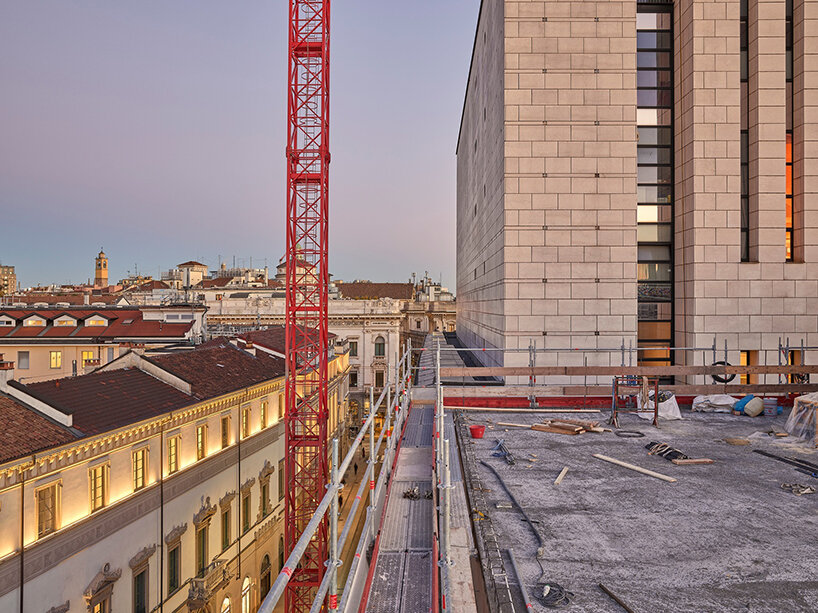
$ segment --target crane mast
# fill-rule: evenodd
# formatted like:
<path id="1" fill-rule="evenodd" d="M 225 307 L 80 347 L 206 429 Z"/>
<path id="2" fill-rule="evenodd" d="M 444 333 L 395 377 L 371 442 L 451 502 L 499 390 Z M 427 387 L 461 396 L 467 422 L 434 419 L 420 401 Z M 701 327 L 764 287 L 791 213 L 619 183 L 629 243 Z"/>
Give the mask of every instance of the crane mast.
<path id="1" fill-rule="evenodd" d="M 286 459 L 285 548 L 289 556 L 322 499 L 328 479 L 327 437 L 328 393 L 328 192 L 329 140 L 329 0 L 289 0 L 289 63 L 287 171 L 286 282 Z M 294 570 L 286 591 L 286 612 L 310 611 L 315 591 L 323 577 L 327 555 L 327 524 L 326 517 L 310 542 L 299 566 Z"/>

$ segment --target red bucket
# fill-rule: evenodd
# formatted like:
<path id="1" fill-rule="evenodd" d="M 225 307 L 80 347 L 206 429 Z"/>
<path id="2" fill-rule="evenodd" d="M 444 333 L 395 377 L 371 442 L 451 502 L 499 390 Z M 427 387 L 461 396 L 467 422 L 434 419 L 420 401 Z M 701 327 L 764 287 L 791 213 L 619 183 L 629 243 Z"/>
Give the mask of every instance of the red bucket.
<path id="1" fill-rule="evenodd" d="M 479 439 L 483 438 L 485 431 L 486 426 L 482 425 L 470 425 L 469 428 L 471 437 L 475 439 Z"/>

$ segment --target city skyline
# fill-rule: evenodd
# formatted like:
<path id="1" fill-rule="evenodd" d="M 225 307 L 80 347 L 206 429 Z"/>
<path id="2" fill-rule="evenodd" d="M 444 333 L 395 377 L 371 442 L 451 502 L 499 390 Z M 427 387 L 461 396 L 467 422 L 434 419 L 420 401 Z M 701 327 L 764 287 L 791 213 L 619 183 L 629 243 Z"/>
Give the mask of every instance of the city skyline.
<path id="1" fill-rule="evenodd" d="M 284 252 L 286 89 L 286 4 L 252 2 L 239 11 L 214 3 L 163 5 L 72 6 L 27 4 L 6 8 L 0 29 L 0 50 L 16 60 L 0 67 L 7 94 L 0 116 L 0 129 L 6 136 L 0 150 L 0 202 L 4 211 L 2 263 L 15 266 L 21 286 L 85 282 L 91 274 L 94 253 L 103 246 L 111 259 L 111 280 L 121 279 L 136 268 L 151 276 L 190 259 L 202 259 L 212 267 L 235 256 L 274 266 Z M 477 6 L 476 0 L 459 0 L 442 6 L 426 1 L 413 4 L 411 11 L 374 2 L 351 2 L 333 11 L 332 154 L 330 181 L 330 267 L 336 277 L 394 281 L 424 269 L 454 287 L 455 147 Z"/>

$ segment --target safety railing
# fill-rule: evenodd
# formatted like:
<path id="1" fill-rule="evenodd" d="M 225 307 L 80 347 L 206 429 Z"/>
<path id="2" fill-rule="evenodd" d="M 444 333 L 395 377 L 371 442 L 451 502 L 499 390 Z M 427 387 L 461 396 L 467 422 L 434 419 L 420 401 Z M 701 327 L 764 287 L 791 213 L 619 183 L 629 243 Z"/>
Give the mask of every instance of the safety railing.
<path id="1" fill-rule="evenodd" d="M 370 388 L 370 411 L 343 460 L 339 462 L 338 438 L 331 441 L 332 466 L 327 491 L 293 549 L 259 608 L 259 613 L 273 613 L 283 594 L 308 545 L 326 515 L 329 511 L 329 540 L 327 570 L 316 592 L 311 611 L 320 612 L 326 601 L 327 609 L 345 611 L 355 608 L 353 589 L 366 548 L 376 535 L 377 502 L 384 492 L 396 447 L 408 409 L 411 390 L 411 341 L 394 367 L 394 382 L 387 382 L 377 399 Z M 367 433 L 369 446 L 367 466 L 342 531 L 338 535 L 338 496 L 345 476 Z M 347 579 L 339 598 L 338 577 L 341 566 L 341 552 L 352 530 L 368 486 L 369 496 L 366 518 L 347 575 Z M 379 438 L 375 441 L 375 417 L 383 405 L 385 420 Z M 380 472 L 376 484 L 375 477 L 377 452 L 386 438 Z"/>

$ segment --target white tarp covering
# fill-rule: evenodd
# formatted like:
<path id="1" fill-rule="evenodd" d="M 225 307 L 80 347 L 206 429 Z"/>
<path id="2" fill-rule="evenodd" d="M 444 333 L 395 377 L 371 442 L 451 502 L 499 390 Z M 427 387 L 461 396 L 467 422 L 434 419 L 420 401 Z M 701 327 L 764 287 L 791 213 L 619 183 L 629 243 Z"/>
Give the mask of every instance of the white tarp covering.
<path id="1" fill-rule="evenodd" d="M 678 420 L 682 419 L 680 411 L 675 395 L 671 394 L 669 399 L 663 402 L 659 402 L 658 411 L 658 415 L 660 419 L 673 420 Z M 652 390 L 649 394 L 649 398 L 647 405 L 646 410 L 652 411 L 654 407 L 653 394 Z M 641 412 L 636 414 L 642 419 L 653 420 L 653 414 L 648 412 Z M 641 411 L 641 400 L 637 396 L 637 405 Z"/>
<path id="2" fill-rule="evenodd" d="M 694 398 L 692 405 L 692 411 L 710 412 L 731 413 L 737 399 L 727 395 L 716 395 L 698 396 Z"/>

